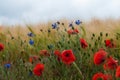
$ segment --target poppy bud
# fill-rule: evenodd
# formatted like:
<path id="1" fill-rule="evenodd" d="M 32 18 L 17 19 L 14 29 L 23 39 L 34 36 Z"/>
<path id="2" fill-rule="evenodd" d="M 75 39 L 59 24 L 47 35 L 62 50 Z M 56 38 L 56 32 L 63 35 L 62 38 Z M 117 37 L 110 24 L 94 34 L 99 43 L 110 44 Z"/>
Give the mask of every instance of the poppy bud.
<path id="1" fill-rule="evenodd" d="M 61 24 L 64 25 L 64 23 Z"/>
<path id="2" fill-rule="evenodd" d="M 42 31 L 44 30 L 40 29 L 41 32 L 44 32 Z"/>
<path id="3" fill-rule="evenodd" d="M 71 28 L 74 30 L 74 27 Z"/>
<path id="4" fill-rule="evenodd" d="M 92 36 L 95 37 L 95 34 L 93 32 Z"/>
<path id="5" fill-rule="evenodd" d="M 106 33 L 106 38 L 108 35 L 108 33 Z"/>
<path id="6" fill-rule="evenodd" d="M 58 22 L 57 20 L 57 24 L 60 24 L 59 20 Z"/>
<path id="7" fill-rule="evenodd" d="M 48 31 L 49 34 L 51 32 L 49 28 Z"/>
<path id="8" fill-rule="evenodd" d="M 100 40 L 100 37 L 98 37 L 98 40 Z"/>
<path id="9" fill-rule="evenodd" d="M 11 37 L 11 39 L 14 39 L 14 37 Z"/>
<path id="10" fill-rule="evenodd" d="M 70 41 L 68 41 L 68 44 L 70 44 Z"/>
<path id="11" fill-rule="evenodd" d="M 100 36 L 103 36 L 103 34 L 104 33 L 100 32 Z"/>

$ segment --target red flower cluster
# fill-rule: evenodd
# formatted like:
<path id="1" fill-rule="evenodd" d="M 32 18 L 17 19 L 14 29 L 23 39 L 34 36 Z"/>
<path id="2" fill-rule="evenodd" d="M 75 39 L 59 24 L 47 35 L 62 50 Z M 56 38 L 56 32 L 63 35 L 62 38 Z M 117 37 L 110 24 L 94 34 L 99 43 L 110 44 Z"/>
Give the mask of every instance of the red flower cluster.
<path id="1" fill-rule="evenodd" d="M 118 66 L 118 61 L 116 60 L 111 56 L 107 58 L 107 55 L 108 53 L 101 49 L 101 50 L 99 50 L 98 52 L 95 53 L 95 55 L 94 55 L 94 62 L 96 65 L 100 65 L 101 63 L 105 62 L 105 64 L 103 66 L 106 71 L 106 69 L 113 70 L 116 69 L 116 73 L 115 76 L 116 76 L 116 78 L 120 78 L 120 66 Z M 101 73 L 98 73 L 93 76 L 93 80 L 96 80 L 99 79 L 99 78 L 103 80 L 112 80 L 112 77 L 110 75 L 105 75 Z M 117 69 L 116 68 L 117 68 Z"/>
<path id="2" fill-rule="evenodd" d="M 37 56 L 30 56 L 29 61 L 31 63 L 39 59 L 39 57 Z"/>
<path id="3" fill-rule="evenodd" d="M 1 52 L 4 48 L 4 46 L 1 42 L 0 44 L 0 50 Z"/>
<path id="4" fill-rule="evenodd" d="M 75 61 L 76 58 L 75 57 L 72 51 L 73 50 L 64 50 L 61 55 L 62 61 L 66 64 L 68 65 Z"/>
<path id="5" fill-rule="evenodd" d="M 86 41 L 82 38 L 80 40 L 81 47 L 84 48 L 88 47 L 88 45 Z"/>
<path id="6" fill-rule="evenodd" d="M 112 80 L 112 76 L 110 75 L 104 74 L 100 72 L 101 73 L 96 73 L 92 78 L 92 80 L 100 80 L 98 79 L 105 80 Z"/>
<path id="7" fill-rule="evenodd" d="M 109 69 L 113 70 L 117 68 L 118 64 L 118 61 L 113 59 L 111 56 L 107 59 L 106 58 L 106 62 L 103 67 L 105 68 L 103 69 Z"/>
<path id="8" fill-rule="evenodd" d="M 112 41 L 108 39 L 109 40 L 105 40 L 105 43 L 106 47 L 112 48 L 116 46 L 115 45 Z"/>
<path id="9" fill-rule="evenodd" d="M 40 53 L 41 56 L 50 56 L 50 55 L 47 50 L 41 50 Z"/>
<path id="10" fill-rule="evenodd" d="M 76 29 L 73 30 L 71 29 L 67 31 L 69 35 L 70 34 L 76 34 L 80 32 Z"/>
<path id="11" fill-rule="evenodd" d="M 44 69 L 44 65 L 40 63 L 36 64 L 36 65 L 33 70 L 33 73 L 37 76 L 41 76 Z"/>
<path id="12" fill-rule="evenodd" d="M 102 50 L 100 50 L 94 54 L 94 64 L 99 65 L 105 61 L 107 57 L 107 55 L 108 53 L 101 49 Z"/>

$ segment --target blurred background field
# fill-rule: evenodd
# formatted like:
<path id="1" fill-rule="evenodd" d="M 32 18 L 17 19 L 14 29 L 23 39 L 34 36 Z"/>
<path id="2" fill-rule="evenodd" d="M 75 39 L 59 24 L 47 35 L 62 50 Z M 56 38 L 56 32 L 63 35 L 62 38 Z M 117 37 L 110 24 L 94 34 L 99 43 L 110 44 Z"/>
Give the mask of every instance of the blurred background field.
<path id="1" fill-rule="evenodd" d="M 83 23 L 85 30 L 86 28 L 87 36 L 89 36 L 89 34 L 94 33 L 97 35 L 99 35 L 100 32 L 107 33 L 108 33 L 112 36 L 111 37 L 117 33 L 114 32 L 119 32 L 120 30 L 120 20 L 118 19 L 114 19 L 110 18 L 106 19 L 100 19 L 94 18 L 88 21 L 84 21 Z M 19 25 L 20 24 L 16 25 L 18 24 L 14 25 L 10 25 L 2 26 L 1 24 L 0 29 L 0 33 L 3 33 L 9 36 L 12 36 L 10 35 L 14 36 L 14 37 L 19 35 L 20 33 L 21 37 L 27 38 L 23 36 L 26 36 L 27 33 L 30 32 L 28 28 L 29 27 L 33 28 L 32 29 L 35 33 L 36 34 L 40 34 L 41 30 L 45 31 L 46 33 L 43 34 L 47 34 L 48 29 L 52 30 L 51 24 L 55 22 L 58 22 L 56 21 L 51 21 L 49 22 L 43 23 L 33 24 Z M 64 23 L 64 25 L 68 31 L 69 27 L 69 24 L 73 22 L 75 20 L 71 20 L 63 19 L 58 21 L 62 23 L 60 24 Z M 60 25 L 58 26 L 62 28 L 60 29 L 64 29 L 65 28 L 61 27 L 63 25 Z"/>

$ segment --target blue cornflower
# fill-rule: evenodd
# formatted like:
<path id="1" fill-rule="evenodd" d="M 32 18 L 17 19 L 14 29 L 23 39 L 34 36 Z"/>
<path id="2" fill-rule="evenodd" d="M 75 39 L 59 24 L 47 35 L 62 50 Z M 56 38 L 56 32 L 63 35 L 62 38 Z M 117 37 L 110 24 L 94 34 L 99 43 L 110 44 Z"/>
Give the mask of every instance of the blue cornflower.
<path id="1" fill-rule="evenodd" d="M 30 39 L 29 42 L 30 45 L 33 45 L 34 43 L 34 41 Z"/>
<path id="2" fill-rule="evenodd" d="M 52 49 L 54 46 L 51 44 L 47 46 L 49 48 L 47 49 Z"/>
<path id="3" fill-rule="evenodd" d="M 11 66 L 11 64 L 5 64 L 4 67 L 6 68 L 10 68 Z"/>
<path id="4" fill-rule="evenodd" d="M 52 29 L 56 29 L 57 27 L 57 23 L 53 23 L 52 25 Z"/>
<path id="5" fill-rule="evenodd" d="M 73 27 L 73 24 L 71 23 L 70 22 L 69 27 Z"/>
<path id="6" fill-rule="evenodd" d="M 31 75 L 33 74 L 31 70 L 29 70 L 29 76 L 33 76 Z"/>
<path id="7" fill-rule="evenodd" d="M 33 37 L 35 35 L 31 32 L 27 34 L 29 37 Z"/>
<path id="8" fill-rule="evenodd" d="M 80 25 L 82 22 L 80 20 L 76 20 L 75 23 L 75 24 Z"/>

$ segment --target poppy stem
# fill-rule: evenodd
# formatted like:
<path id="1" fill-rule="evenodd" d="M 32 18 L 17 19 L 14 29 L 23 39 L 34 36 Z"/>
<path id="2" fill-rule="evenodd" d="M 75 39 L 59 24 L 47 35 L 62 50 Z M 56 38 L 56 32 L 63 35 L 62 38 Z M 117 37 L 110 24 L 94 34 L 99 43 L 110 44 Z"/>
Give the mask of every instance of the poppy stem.
<path id="1" fill-rule="evenodd" d="M 86 32 L 83 26 L 80 26 L 81 30 L 83 31 L 83 35 L 81 36 L 85 37 L 86 36 Z"/>
<path id="2" fill-rule="evenodd" d="M 73 64 L 76 68 L 82 77 L 82 80 L 84 80 L 84 77 L 81 71 L 75 62 L 73 62 Z"/>

